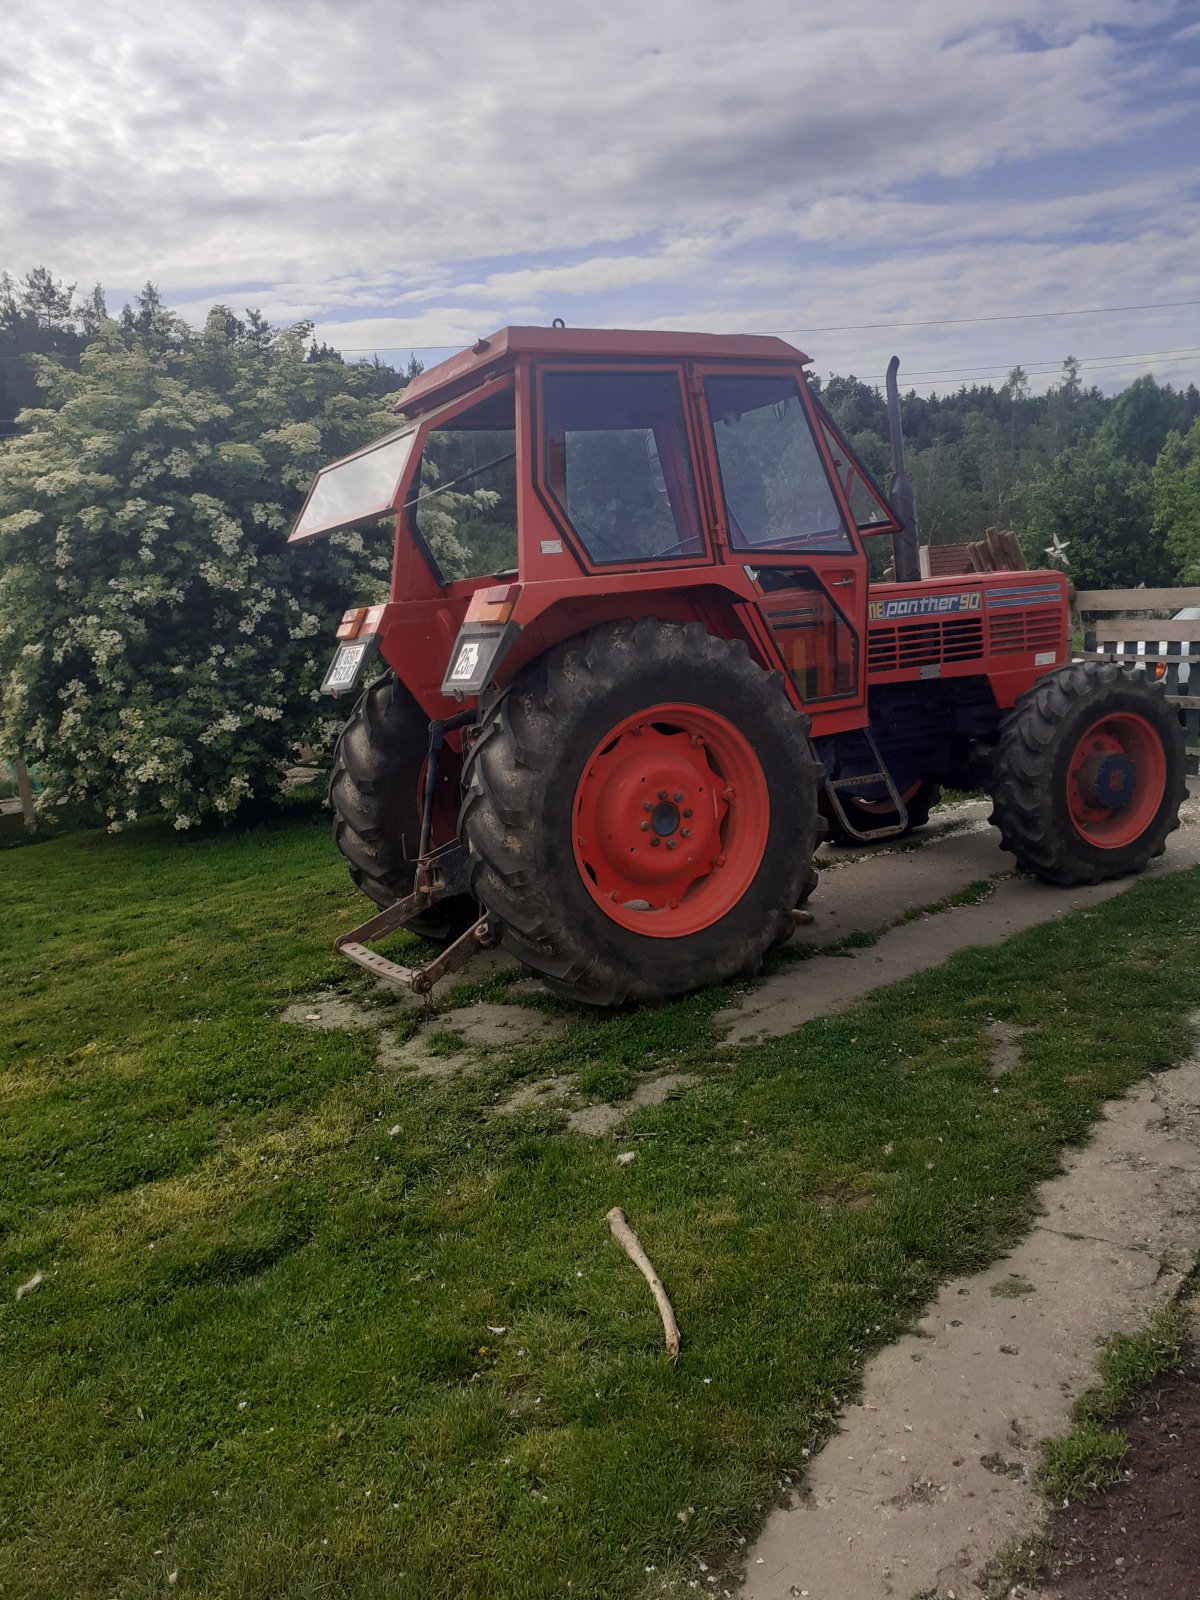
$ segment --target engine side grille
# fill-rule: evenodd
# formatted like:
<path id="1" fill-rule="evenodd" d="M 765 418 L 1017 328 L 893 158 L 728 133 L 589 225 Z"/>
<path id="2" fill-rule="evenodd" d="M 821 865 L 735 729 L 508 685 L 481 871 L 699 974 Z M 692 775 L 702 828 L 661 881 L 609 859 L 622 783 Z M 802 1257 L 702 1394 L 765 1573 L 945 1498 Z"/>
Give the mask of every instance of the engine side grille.
<path id="1" fill-rule="evenodd" d="M 1056 607 L 1040 607 L 1026 611 L 1016 609 L 1008 613 L 992 614 L 989 618 L 990 647 L 994 654 L 1012 654 L 1029 653 L 1056 648 L 1060 642 L 1061 614 Z"/>
<path id="2" fill-rule="evenodd" d="M 983 625 L 980 617 L 948 617 L 936 620 L 924 619 L 899 625 L 871 626 L 868 640 L 868 669 L 872 674 L 979 658 L 983 655 Z"/>

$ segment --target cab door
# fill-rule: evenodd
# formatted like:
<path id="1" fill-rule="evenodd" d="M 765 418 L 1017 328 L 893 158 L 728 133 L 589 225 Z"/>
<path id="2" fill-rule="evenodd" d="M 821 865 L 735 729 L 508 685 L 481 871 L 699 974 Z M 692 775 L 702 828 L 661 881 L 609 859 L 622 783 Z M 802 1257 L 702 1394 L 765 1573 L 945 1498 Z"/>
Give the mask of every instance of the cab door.
<path id="1" fill-rule="evenodd" d="M 803 380 L 794 369 L 761 367 L 749 370 L 697 364 L 691 387 L 698 400 L 707 441 L 715 526 L 724 559 L 745 565 L 759 593 L 759 610 L 800 699 L 810 708 L 853 713 L 865 706 L 865 639 L 867 608 L 867 562 Z M 845 725 L 861 722 L 862 716 L 848 716 Z"/>

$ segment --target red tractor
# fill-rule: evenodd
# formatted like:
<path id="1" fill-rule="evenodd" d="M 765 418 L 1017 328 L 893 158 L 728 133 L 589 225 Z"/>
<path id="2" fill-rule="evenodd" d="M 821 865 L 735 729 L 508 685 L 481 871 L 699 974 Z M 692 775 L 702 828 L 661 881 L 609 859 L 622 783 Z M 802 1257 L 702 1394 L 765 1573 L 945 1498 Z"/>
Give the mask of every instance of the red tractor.
<path id="1" fill-rule="evenodd" d="M 337 743 L 329 794 L 335 838 L 355 882 L 382 910 L 337 947 L 378 974 L 423 990 L 483 942 L 496 942 L 562 996 L 599 1006 L 654 1001 L 757 970 L 765 953 L 786 939 L 815 881 L 813 854 L 827 828 L 842 842 L 899 837 L 924 822 L 942 784 L 989 789 L 1002 842 L 1022 867 L 1055 884 L 1088 883 L 1142 869 L 1177 825 L 1186 765 L 1179 716 L 1144 672 L 1107 663 L 1070 664 L 1068 582 L 1059 571 L 989 573 L 921 580 L 892 361 L 888 386 L 894 472 L 889 499 L 847 444 L 805 380 L 807 357 L 777 338 L 562 329 L 506 328 L 420 376 L 400 396 L 398 430 L 319 473 L 290 537 L 297 542 L 391 516 L 395 549 L 389 602 L 345 613 L 324 691 L 356 694 L 377 655 L 386 668 L 363 689 Z M 401 925 L 457 940 L 428 968 L 400 968 L 367 944 Z M 891 537 L 894 579 L 870 583 L 866 539 Z"/>

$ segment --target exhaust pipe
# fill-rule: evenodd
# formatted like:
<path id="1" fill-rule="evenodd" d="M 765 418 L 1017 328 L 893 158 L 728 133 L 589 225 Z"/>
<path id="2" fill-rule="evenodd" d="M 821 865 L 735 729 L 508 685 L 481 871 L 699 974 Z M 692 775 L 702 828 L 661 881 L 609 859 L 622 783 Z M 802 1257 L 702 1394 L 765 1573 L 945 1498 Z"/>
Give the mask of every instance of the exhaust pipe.
<path id="1" fill-rule="evenodd" d="M 900 359 L 893 354 L 887 369 L 886 380 L 887 409 L 892 470 L 889 498 L 901 527 L 893 536 L 893 559 L 895 582 L 917 582 L 921 579 L 917 522 L 914 491 L 906 469 L 897 380 Z"/>

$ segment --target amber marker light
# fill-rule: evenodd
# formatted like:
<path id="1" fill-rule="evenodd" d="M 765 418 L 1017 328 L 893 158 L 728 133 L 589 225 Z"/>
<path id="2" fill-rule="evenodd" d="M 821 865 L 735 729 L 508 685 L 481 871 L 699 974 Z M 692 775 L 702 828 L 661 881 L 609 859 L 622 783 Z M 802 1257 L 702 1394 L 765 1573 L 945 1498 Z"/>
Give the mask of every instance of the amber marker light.
<path id="1" fill-rule="evenodd" d="M 502 585 L 476 590 L 470 599 L 465 621 L 486 624 L 505 624 L 510 618 L 520 589 L 520 585 Z"/>
<path id="2" fill-rule="evenodd" d="M 363 621 L 367 614 L 367 608 L 355 608 L 346 610 L 336 631 L 336 638 L 340 641 L 353 640 L 359 634 Z"/>

